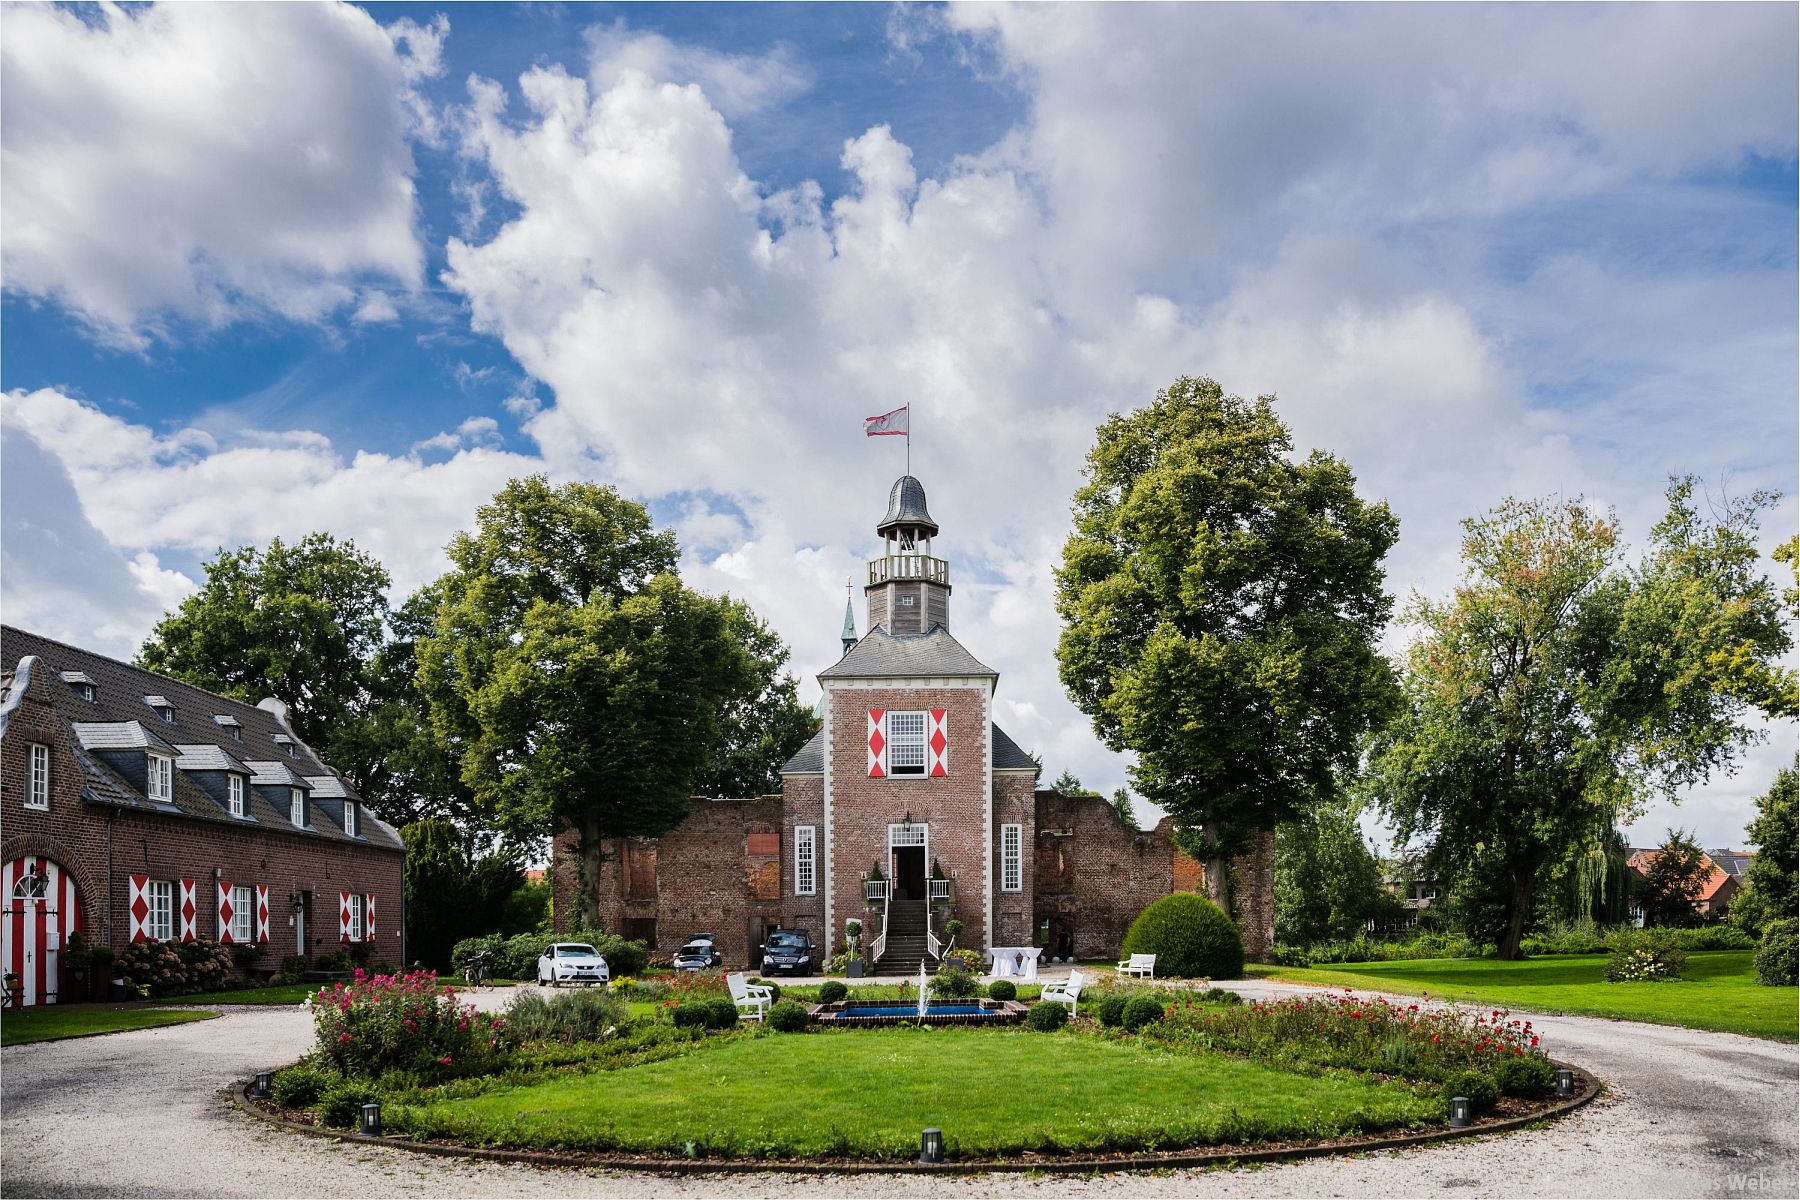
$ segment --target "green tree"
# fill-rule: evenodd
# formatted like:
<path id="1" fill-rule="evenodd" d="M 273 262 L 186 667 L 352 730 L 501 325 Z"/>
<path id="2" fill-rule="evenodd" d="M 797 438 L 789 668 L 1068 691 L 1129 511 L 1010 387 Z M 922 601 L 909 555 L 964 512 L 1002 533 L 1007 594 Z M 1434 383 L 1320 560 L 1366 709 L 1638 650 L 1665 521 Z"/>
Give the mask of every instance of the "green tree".
<path id="1" fill-rule="evenodd" d="M 1347 464 L 1321 451 L 1295 462 L 1291 437 L 1267 397 L 1252 401 L 1225 395 L 1213 380 L 1182 378 L 1142 409 L 1107 419 L 1087 460 L 1086 481 L 1074 497 L 1074 526 L 1057 573 L 1057 609 L 1065 626 L 1057 648 L 1061 679 L 1106 745 L 1138 755 L 1130 776 L 1139 794 L 1171 814 L 1206 866 L 1209 891 L 1222 908 L 1229 902 L 1225 863 L 1259 829 L 1268 829 L 1337 791 L 1338 773 L 1354 768 L 1359 738 L 1390 711 L 1395 693 L 1391 669 L 1374 647 L 1391 609 L 1380 563 L 1397 536 L 1397 521 L 1385 505 L 1362 501 Z"/>
<path id="2" fill-rule="evenodd" d="M 1674 799 L 1759 738 L 1735 719 L 1753 705 L 1778 699 L 1765 685 L 1788 643 L 1776 590 L 1755 568 L 1757 514 L 1775 499 L 1765 492 L 1717 507 L 1712 520 L 1701 519 L 1693 504 L 1693 479 L 1671 481 L 1668 510 L 1641 561 L 1626 567 L 1616 521 L 1574 501 L 1507 501 L 1488 515 L 1464 522 L 1465 579 L 1448 601 L 1415 600 L 1408 617 L 1424 631 L 1408 650 L 1403 713 L 1373 741 L 1369 784 L 1404 839 L 1425 835 L 1460 888 L 1473 870 L 1494 874 L 1506 889 L 1506 925 L 1495 938 L 1502 958 L 1517 958 L 1545 869 L 1575 853 L 1590 853 L 1656 791 Z"/>
<path id="3" fill-rule="evenodd" d="M 1797 803 L 1800 799 L 1800 761 L 1782 770 L 1765 793 L 1756 800 L 1758 813 L 1747 828 L 1748 839 L 1759 848 L 1747 873 L 1744 886 L 1730 907 L 1731 921 L 1755 936 L 1771 922 L 1793 917 L 1800 908 L 1800 878 L 1796 878 L 1800 860 L 1800 838 L 1796 830 Z"/>
<path id="4" fill-rule="evenodd" d="M 1129 828 L 1136 830 L 1140 828 L 1139 823 L 1131 797 L 1127 789 L 1119 786 L 1113 793 L 1110 801 L 1121 822 Z"/>
<path id="5" fill-rule="evenodd" d="M 678 554 L 673 535 L 653 529 L 647 511 L 610 489 L 580 482 L 552 488 L 541 476 L 512 482 L 479 511 L 476 531 L 458 536 L 449 547 L 454 569 L 440 581 L 434 632 L 418 642 L 419 686 L 430 702 L 434 730 L 452 752 L 474 803 L 511 836 L 522 839 L 569 829 L 577 831 L 583 923 L 595 921 L 593 890 L 606 838 L 665 833 L 685 817 L 696 779 L 709 770 L 729 771 L 757 758 L 756 748 L 728 746 L 734 711 L 766 690 L 773 671 L 756 657 L 758 626 L 739 605 L 690 592 L 673 572 Z"/>
<path id="6" fill-rule="evenodd" d="M 1382 869 L 1363 836 L 1354 806 L 1341 802 L 1316 804 L 1276 827 L 1274 892 L 1276 941 L 1284 945 L 1303 946 L 1331 940 L 1349 938 L 1365 932 L 1370 921 L 1389 914 L 1397 906 L 1384 887 Z"/>
<path id="7" fill-rule="evenodd" d="M 1072 771 L 1065 768 L 1052 783 L 1052 789 L 1066 796 L 1075 797 L 1094 795 L 1098 794 L 1086 788 Z"/>
<path id="8" fill-rule="evenodd" d="M 381 701 L 370 670 L 383 645 L 390 578 L 379 562 L 353 544 L 326 533 L 312 533 L 291 544 L 275 538 L 261 551 L 251 547 L 220 551 L 206 566 L 203 586 L 158 623 L 139 653 L 140 665 L 252 704 L 271 695 L 288 703 L 294 732 L 329 764 L 344 772 L 364 798 L 378 806 L 385 789 L 384 752 L 366 728 L 371 712 Z"/>
<path id="9" fill-rule="evenodd" d="M 444 818 L 429 818 L 405 826 L 400 830 L 407 851 L 405 869 L 407 947 L 413 960 L 444 972 L 451 968 L 451 950 L 459 940 L 501 930 L 511 897 L 523 886 L 523 874 L 518 859 L 509 853 L 481 853 L 473 849 L 464 829 Z"/>
<path id="10" fill-rule="evenodd" d="M 1690 926 L 1698 923 L 1699 915 L 1695 906 L 1714 867 L 1691 833 L 1672 828 L 1645 868 L 1639 894 L 1646 926 Z"/>
<path id="11" fill-rule="evenodd" d="M 746 652 L 755 680 L 733 696 L 721 717 L 720 744 L 696 774 L 694 789 L 697 794 L 726 797 L 750 797 L 780 791 L 780 769 L 785 762 L 819 730 L 820 720 L 798 698 L 798 682 L 786 668 L 790 655 L 781 638 L 741 602 L 726 601 L 726 613 L 731 635 Z"/>

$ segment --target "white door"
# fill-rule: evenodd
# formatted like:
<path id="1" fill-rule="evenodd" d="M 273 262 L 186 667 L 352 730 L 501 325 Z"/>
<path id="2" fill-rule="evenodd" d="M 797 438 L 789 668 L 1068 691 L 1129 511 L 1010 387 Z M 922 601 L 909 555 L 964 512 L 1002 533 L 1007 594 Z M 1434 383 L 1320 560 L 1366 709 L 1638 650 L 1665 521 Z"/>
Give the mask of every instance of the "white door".
<path id="1" fill-rule="evenodd" d="M 79 906 L 71 876 L 52 860 L 30 856 L 9 861 L 0 872 L 0 895 L 4 896 L 5 909 L 0 915 L 0 963 L 14 987 L 12 1004 L 24 1006 L 58 1002 L 59 956 L 66 933 L 80 929 Z"/>

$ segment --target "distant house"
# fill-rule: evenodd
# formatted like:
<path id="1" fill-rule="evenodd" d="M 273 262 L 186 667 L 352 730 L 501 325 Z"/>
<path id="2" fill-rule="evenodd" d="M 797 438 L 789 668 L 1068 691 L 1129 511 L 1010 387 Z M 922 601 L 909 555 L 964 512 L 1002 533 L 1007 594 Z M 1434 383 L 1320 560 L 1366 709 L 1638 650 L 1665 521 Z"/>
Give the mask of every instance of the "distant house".
<path id="1" fill-rule="evenodd" d="M 1742 886 L 1742 880 L 1754 855 L 1750 852 L 1708 851 L 1704 856 L 1709 870 L 1694 904 L 1696 913 L 1709 920 L 1722 919 L 1727 913 L 1731 902 Z M 1633 848 L 1627 864 L 1640 879 L 1644 879 L 1660 852 L 1659 848 Z M 1640 907 L 1634 906 L 1631 913 L 1632 923 L 1641 926 L 1644 918 Z"/>

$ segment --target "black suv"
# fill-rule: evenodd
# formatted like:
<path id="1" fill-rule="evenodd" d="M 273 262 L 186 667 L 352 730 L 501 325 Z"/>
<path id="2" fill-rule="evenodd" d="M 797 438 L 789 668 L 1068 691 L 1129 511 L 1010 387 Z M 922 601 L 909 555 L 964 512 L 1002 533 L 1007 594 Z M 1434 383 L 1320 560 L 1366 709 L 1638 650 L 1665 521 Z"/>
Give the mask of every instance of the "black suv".
<path id="1" fill-rule="evenodd" d="M 800 975 L 812 974 L 813 953 L 808 934 L 804 931 L 778 930 L 770 932 L 762 951 L 762 971 L 766 974 L 785 972 Z"/>

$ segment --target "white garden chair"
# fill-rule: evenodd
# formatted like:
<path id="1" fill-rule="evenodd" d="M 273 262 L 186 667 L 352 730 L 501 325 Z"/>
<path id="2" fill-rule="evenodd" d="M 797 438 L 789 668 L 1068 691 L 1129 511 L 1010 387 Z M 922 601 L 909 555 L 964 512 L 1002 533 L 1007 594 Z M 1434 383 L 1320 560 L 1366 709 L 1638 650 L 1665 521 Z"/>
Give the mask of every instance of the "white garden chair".
<path id="1" fill-rule="evenodd" d="M 768 985 L 749 984 L 747 974 L 733 973 L 726 977 L 732 1000 L 741 1016 L 762 1022 L 772 1001 L 772 991 Z"/>
<path id="2" fill-rule="evenodd" d="M 1076 1015 L 1080 993 L 1085 985 L 1086 979 L 1079 970 L 1072 970 L 1066 982 L 1060 984 L 1054 983 L 1046 984 L 1039 995 L 1041 1000 L 1064 1004 L 1069 1008 L 1071 1017 Z"/>
<path id="3" fill-rule="evenodd" d="M 1137 977 L 1154 979 L 1156 954 L 1135 953 L 1117 963 L 1116 972 L 1119 977 Z"/>

